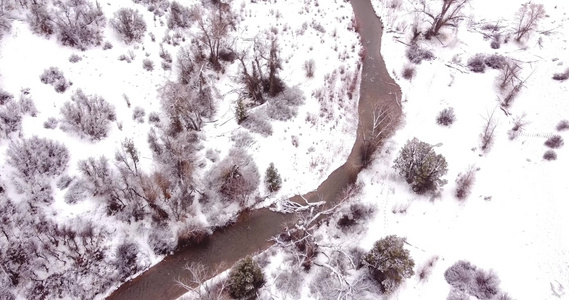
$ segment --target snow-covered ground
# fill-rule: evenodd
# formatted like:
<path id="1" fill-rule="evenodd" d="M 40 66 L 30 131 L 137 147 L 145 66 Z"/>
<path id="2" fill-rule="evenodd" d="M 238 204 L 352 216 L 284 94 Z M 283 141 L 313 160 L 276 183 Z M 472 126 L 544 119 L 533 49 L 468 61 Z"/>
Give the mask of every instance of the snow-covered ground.
<path id="1" fill-rule="evenodd" d="M 459 260 L 467 260 L 485 270 L 492 269 L 501 280 L 500 288 L 514 299 L 566 299 L 569 295 L 569 225 L 567 196 L 569 189 L 564 171 L 569 164 L 569 152 L 566 145 L 556 150 L 557 159 L 550 162 L 542 158 L 547 148 L 544 144 L 548 137 L 558 133 L 565 140 L 569 139 L 569 131 L 556 131 L 557 123 L 569 119 L 568 81 L 555 81 L 551 77 L 568 69 L 568 4 L 560 1 L 532 1 L 544 5 L 546 15 L 530 38 L 518 43 L 511 38 L 498 49 L 490 48 L 491 39 L 485 39 L 481 27 L 485 24 L 500 24 L 503 39 L 515 29 L 515 15 L 524 1 L 499 2 L 487 0 L 471 1 L 463 10 L 465 18 L 457 28 L 443 29 L 441 37 L 418 41 L 418 45 L 434 53 L 435 58 L 414 66 L 405 56 L 413 22 L 427 17 L 416 10 L 420 5 L 411 1 L 388 1 L 372 0 L 376 12 L 383 20 L 385 27 L 382 43 L 382 53 L 388 69 L 402 88 L 404 117 L 401 126 L 382 148 L 373 165 L 360 173 L 358 183 L 363 184 L 363 191 L 355 200 L 375 207 L 376 213 L 361 232 L 346 235 L 336 228 L 335 222 L 316 231 L 320 245 L 334 246 L 323 251 L 329 255 L 332 248 L 348 250 L 357 245 L 367 252 L 378 239 L 391 234 L 406 237 L 411 255 L 415 261 L 416 271 L 430 258 L 437 255 L 438 259 L 427 280 L 419 280 L 417 275 L 407 280 L 389 299 L 446 299 L 450 288 L 443 275 L 446 269 Z M 405 142 L 415 137 L 434 146 L 436 152 L 443 155 L 448 163 L 447 183 L 437 195 L 416 195 L 391 166 Z M 488 67 L 484 74 L 471 72 L 466 62 L 477 53 L 502 55 L 514 59 L 522 68 L 520 76 L 525 82 L 521 91 L 509 107 L 503 111 L 500 105 L 503 98 L 495 84 L 499 72 Z M 290 256 L 283 267 L 284 252 L 280 250 L 266 269 L 271 281 L 265 295 L 279 295 L 274 299 L 291 299 L 296 298 L 279 290 L 275 283 L 295 262 Z M 455 178 L 474 165 L 476 179 L 470 195 L 464 201 L 455 198 Z M 488 151 L 481 150 L 480 137 L 487 118 L 493 114 L 497 125 L 494 141 Z M 436 125 L 438 112 L 448 107 L 455 109 L 456 121 L 449 127 Z M 517 138 L 510 140 L 508 134 L 516 118 L 523 115 L 527 124 Z M 312 287 L 320 284 L 317 270 L 307 273 L 303 286 Z M 303 288 L 302 299 L 323 298 L 323 294 Z M 413 65 L 417 71 L 411 80 L 403 79 L 402 70 Z M 348 281 L 354 282 L 360 272 L 347 271 Z M 321 263 L 333 260 L 321 254 L 316 260 Z M 430 5 L 437 6 L 439 2 L 433 1 Z"/>
<path id="2" fill-rule="evenodd" d="M 59 141 L 70 150 L 70 162 L 66 174 L 72 176 L 81 176 L 76 167 L 78 161 L 93 157 L 106 156 L 112 164 L 115 154 L 125 139 L 131 139 L 140 153 L 140 168 L 146 175 L 158 170 L 147 142 L 147 134 L 152 126 L 148 120 L 149 112 L 160 112 L 161 106 L 158 89 L 168 80 L 177 81 L 175 62 L 179 47 L 164 43 L 164 48 L 172 54 L 174 61 L 172 70 L 163 70 L 160 66 L 160 45 L 164 36 L 174 34 L 166 28 L 167 14 L 158 18 L 144 6 L 129 0 L 99 2 L 108 20 L 121 7 L 131 7 L 142 13 L 147 25 L 147 32 L 140 43 L 126 45 L 108 24 L 104 30 L 103 44 L 108 41 L 114 46 L 110 49 L 103 50 L 103 45 L 82 51 L 60 45 L 54 35 L 47 39 L 34 34 L 26 21 L 25 9 L 19 8 L 9 13 L 13 18 L 11 30 L 2 37 L 0 51 L 0 88 L 18 98 L 22 89 L 27 89 L 39 112 L 35 117 L 23 116 L 21 132 L 0 140 L 0 153 L 5 153 L 11 141 L 36 135 Z M 252 39 L 260 33 L 271 30 L 278 38 L 282 70 L 278 74 L 288 87 L 297 87 L 304 93 L 305 103 L 298 108 L 298 115 L 289 121 L 272 121 L 273 134 L 266 137 L 250 132 L 254 142 L 245 150 L 253 157 L 261 175 L 261 184 L 256 196 L 266 200 L 260 204 L 266 206 L 279 199 L 309 192 L 346 160 L 354 140 L 357 123 L 357 107 L 359 79 L 360 41 L 352 26 L 353 13 L 350 5 L 344 1 L 309 1 L 295 0 L 283 5 L 262 1 L 232 1 L 232 8 L 239 18 L 236 29 L 229 34 L 236 49 L 252 49 Z M 232 136 L 239 132 L 247 132 L 235 121 L 235 105 L 243 86 L 240 80 L 240 65 L 238 60 L 230 64 L 225 64 L 223 73 L 208 72 L 208 77 L 215 89 L 216 115 L 204 122 L 202 147 L 197 156 L 196 182 L 215 164 L 206 158 L 206 152 L 215 153 L 223 160 L 233 143 Z M 134 241 L 140 246 L 139 264 L 149 266 L 162 259 L 145 244 L 152 223 L 148 221 L 129 224 L 118 221 L 106 214 L 104 202 L 90 198 L 75 204 L 68 204 L 63 199 L 66 190 L 57 189 L 54 178 L 51 183 L 53 187 L 55 202 L 46 208 L 50 215 L 61 224 L 75 224 L 89 219 L 112 233 L 104 243 L 112 249 L 126 239 Z M 44 122 L 51 117 L 59 118 L 61 105 L 68 101 L 75 90 L 81 88 L 87 95 L 98 94 L 114 106 L 117 117 L 107 137 L 96 143 L 69 132 L 44 128 Z M 200 207 L 196 200 L 195 217 L 187 222 L 219 225 L 235 217 L 237 206 Z M 64 93 L 57 93 L 52 86 L 41 83 L 39 76 L 49 67 L 58 67 L 73 85 Z M 269 193 L 262 183 L 265 171 L 272 161 L 283 179 L 282 189 L 276 193 Z M 10 186 L 11 168 L 1 160 L 2 181 L 10 198 L 16 201 L 23 197 Z M 310 59 L 316 61 L 314 78 L 307 78 L 303 66 Z M 133 109 L 138 106 L 143 108 L 146 114 L 142 123 L 133 120 Z M 154 62 L 154 71 L 143 70 L 142 61 L 147 58 Z M 74 64 L 68 60 L 73 53 L 82 59 Z M 184 6 L 200 5 L 200 1 L 183 1 Z M 119 61 L 120 55 L 129 55 L 133 62 Z M 185 224 L 170 224 L 172 233 Z M 351 87 L 356 87 L 351 98 L 346 95 Z"/>

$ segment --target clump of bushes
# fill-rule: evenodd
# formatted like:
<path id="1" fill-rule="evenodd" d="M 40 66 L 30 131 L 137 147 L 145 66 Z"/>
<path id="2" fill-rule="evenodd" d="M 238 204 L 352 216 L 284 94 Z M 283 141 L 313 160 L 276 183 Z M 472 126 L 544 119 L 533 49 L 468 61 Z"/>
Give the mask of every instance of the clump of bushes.
<path id="1" fill-rule="evenodd" d="M 60 175 L 67 167 L 69 160 L 69 152 L 65 145 L 49 139 L 33 136 L 33 137 L 14 142 L 9 145 L 7 153 L 7 160 L 8 164 L 15 168 L 17 176 L 25 180 L 30 181 L 39 175 L 52 176 Z"/>
<path id="2" fill-rule="evenodd" d="M 419 64 L 424 60 L 430 60 L 434 59 L 434 55 L 431 51 L 423 49 L 416 44 L 412 44 L 411 46 L 407 48 L 406 55 L 410 62 L 411 62 L 415 64 Z"/>
<path id="3" fill-rule="evenodd" d="M 260 109 L 252 113 L 249 113 L 245 119 L 240 123 L 241 126 L 251 131 L 259 134 L 266 137 L 272 135 L 273 131 L 272 126 L 268 119 L 267 120 L 266 113 L 261 109 Z"/>
<path id="4" fill-rule="evenodd" d="M 452 288 L 473 296 L 479 299 L 492 299 L 499 294 L 500 291 L 499 286 L 500 280 L 494 272 L 490 271 L 486 271 L 479 269 L 468 261 L 460 260 L 447 269 L 444 274 L 445 279 L 452 287 Z"/>
<path id="5" fill-rule="evenodd" d="M 116 114 L 113 106 L 111 105 L 100 96 L 96 95 L 85 95 L 80 88 L 72 96 L 70 101 L 66 102 L 61 109 L 62 118 L 61 123 L 62 129 L 76 132 L 83 136 L 87 136 L 94 141 L 100 140 L 107 136 L 110 122 L 116 120 Z"/>
<path id="6" fill-rule="evenodd" d="M 147 29 L 146 24 L 142 15 L 136 10 L 129 8 L 122 8 L 115 12 L 114 17 L 110 21 L 111 27 L 117 32 L 124 42 L 128 44 L 141 41 Z"/>
<path id="7" fill-rule="evenodd" d="M 486 56 L 484 59 L 484 63 L 489 67 L 493 69 L 501 69 L 505 66 L 506 62 L 506 58 L 504 56 L 496 54 L 491 54 L 493 55 Z"/>
<path id="8" fill-rule="evenodd" d="M 403 282 L 405 278 L 409 278 L 414 275 L 413 267 L 416 265 L 410 255 L 408 250 L 403 248 L 406 239 L 394 235 L 390 235 L 383 238 L 376 242 L 371 250 L 367 254 L 364 259 L 364 263 L 368 268 L 375 280 L 379 283 L 381 288 L 384 293 L 391 293 Z"/>
<path id="9" fill-rule="evenodd" d="M 304 103 L 305 98 L 302 91 L 298 87 L 294 87 L 283 90 L 285 91 L 275 97 L 270 99 L 267 108 L 267 114 L 271 119 L 284 121 L 289 120 L 296 116 L 298 112 L 297 107 L 303 103 Z"/>
<path id="10" fill-rule="evenodd" d="M 95 45 L 100 45 L 103 36 L 102 31 L 106 24 L 106 19 L 102 10 L 98 2 L 94 5 L 89 1 L 84 1 L 69 0 L 65 1 L 59 1 L 55 2 L 58 11 L 54 20 L 57 27 L 57 33 L 58 39 L 63 45 L 85 50 L 89 47 Z"/>
<path id="11" fill-rule="evenodd" d="M 259 266 L 251 257 L 247 256 L 247 257 L 237 262 L 235 266 L 231 270 L 229 274 L 229 292 L 232 297 L 238 299 L 253 298 L 259 288 L 262 287 L 265 282 L 264 274 Z"/>
<path id="12" fill-rule="evenodd" d="M 61 93 L 65 92 L 71 84 L 71 82 L 67 81 L 64 76 L 62 71 L 56 67 L 51 67 L 44 70 L 44 72 L 40 75 L 40 79 L 42 83 L 52 85 L 56 91 L 56 92 Z"/>
<path id="13" fill-rule="evenodd" d="M 563 138 L 559 135 L 554 135 L 549 138 L 548 138 L 544 144 L 548 147 L 554 149 L 556 149 L 562 147 L 564 144 Z"/>
<path id="14" fill-rule="evenodd" d="M 478 73 L 484 73 L 486 66 L 485 60 L 485 56 L 483 54 L 479 53 L 469 59 L 467 63 L 468 68 L 473 72 Z"/>
<path id="15" fill-rule="evenodd" d="M 413 140 L 409 140 L 400 151 L 399 155 L 394 162 L 393 168 L 397 170 L 406 180 L 411 186 L 415 193 L 422 194 L 428 191 L 436 191 L 443 183 L 442 177 L 447 173 L 447 164 L 445 159 L 441 154 L 436 154 L 431 145 L 414 138 Z"/>
<path id="16" fill-rule="evenodd" d="M 439 114 L 436 120 L 437 124 L 444 126 L 449 126 L 454 123 L 455 119 L 454 109 L 451 107 L 443 109 Z"/>
<path id="17" fill-rule="evenodd" d="M 559 81 L 564 81 L 568 79 L 569 79 L 569 67 L 565 72 L 561 73 L 555 73 L 552 78 L 553 79 Z"/>

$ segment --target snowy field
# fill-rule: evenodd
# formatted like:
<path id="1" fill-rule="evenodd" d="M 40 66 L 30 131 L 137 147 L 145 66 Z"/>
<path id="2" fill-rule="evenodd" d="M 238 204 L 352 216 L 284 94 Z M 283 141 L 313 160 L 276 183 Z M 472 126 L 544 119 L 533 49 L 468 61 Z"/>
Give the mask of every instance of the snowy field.
<path id="1" fill-rule="evenodd" d="M 361 172 L 357 181 L 364 188 L 350 203 L 364 203 L 376 209 L 373 217 L 348 234 L 336 224 L 347 209 L 342 209 L 330 222 L 313 233 L 322 253 L 313 260 L 321 267 L 313 267 L 303 280 L 300 289 L 283 284 L 278 278 L 285 276 L 291 281 L 290 269 L 305 275 L 289 250 L 271 250 L 277 253 L 265 269 L 271 282 L 264 296 L 285 299 L 321 299 L 341 297 L 348 299 L 377 299 L 375 292 L 360 283 L 362 272 L 337 258 L 338 249 L 350 254 L 355 245 L 367 252 L 378 239 L 393 234 L 407 238 L 406 246 L 415 262 L 415 275 L 386 299 L 447 299 L 451 286 L 445 281 L 444 272 L 457 261 L 466 260 L 484 270 L 492 270 L 500 279 L 500 289 L 512 299 L 567 299 L 569 286 L 569 222 L 567 218 L 569 185 L 564 174 L 569 162 L 569 152 L 566 145 L 554 150 L 557 155 L 556 161 L 542 158 L 549 148 L 544 144 L 551 136 L 558 135 L 569 140 L 569 131 L 555 129 L 560 122 L 569 118 L 568 81 L 556 81 L 551 77 L 568 69 L 568 5 L 561 1 L 532 1 L 544 5 L 546 14 L 534 32 L 519 42 L 514 41 L 512 32 L 517 25 L 516 14 L 524 1 L 501 2 L 482 0 L 471 1 L 462 10 L 463 19 L 457 28 L 445 27 L 437 37 L 417 40 L 419 47 L 432 53 L 434 57 L 415 66 L 405 55 L 409 44 L 414 22 L 423 30 L 429 25 L 418 1 L 387 1 L 372 0 L 373 6 L 385 25 L 382 43 L 382 53 L 389 72 L 402 88 L 404 115 L 401 126 L 382 148 L 373 165 Z M 432 145 L 437 154 L 442 154 L 448 163 L 448 173 L 443 177 L 447 182 L 438 194 L 416 195 L 392 167 L 402 145 L 415 137 Z M 468 60 L 478 54 L 508 56 L 522 68 L 518 78 L 524 81 L 521 90 L 507 107 L 503 106 L 505 96 L 496 83 L 500 71 L 487 67 L 483 74 L 470 71 Z M 463 201 L 455 198 L 456 178 L 473 166 L 475 181 L 470 193 Z M 493 141 L 485 151 L 481 147 L 481 135 L 491 115 L 495 127 Z M 438 125 L 436 119 L 439 111 L 452 107 L 457 120 L 448 127 Z M 491 45 L 493 37 L 483 25 L 498 25 L 500 48 L 494 49 Z M 419 278 L 421 267 L 436 256 L 434 265 L 425 278 Z M 522 115 L 524 125 L 511 140 L 511 130 Z M 411 79 L 404 79 L 404 68 L 414 68 L 415 72 Z M 433 11 L 440 10 L 439 2 L 431 1 Z M 453 299 L 478 299 L 464 295 Z"/>

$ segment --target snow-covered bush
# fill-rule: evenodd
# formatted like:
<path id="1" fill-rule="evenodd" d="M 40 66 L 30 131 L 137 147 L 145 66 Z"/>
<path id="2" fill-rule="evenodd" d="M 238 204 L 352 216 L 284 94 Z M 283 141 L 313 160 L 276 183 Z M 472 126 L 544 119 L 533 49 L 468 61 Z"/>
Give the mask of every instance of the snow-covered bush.
<path id="1" fill-rule="evenodd" d="M 306 61 L 305 62 L 303 66 L 303 67 L 306 73 L 306 77 L 309 78 L 310 78 L 314 77 L 315 69 L 315 63 L 314 59 L 310 59 Z"/>
<path id="2" fill-rule="evenodd" d="M 64 45 L 73 47 L 84 50 L 91 46 L 100 44 L 102 40 L 103 35 L 102 31 L 106 24 L 106 19 L 102 10 L 98 2 L 94 5 L 88 0 L 68 0 L 64 1 L 58 1 L 54 3 L 58 8 L 55 19 L 55 23 L 57 27 L 58 40 Z"/>
<path id="3" fill-rule="evenodd" d="M 549 138 L 548 138 L 544 144 L 548 147 L 553 149 L 557 149 L 563 146 L 564 144 L 563 138 L 559 135 L 554 135 Z"/>
<path id="4" fill-rule="evenodd" d="M 298 111 L 297 107 L 303 103 L 305 98 L 302 91 L 298 87 L 294 87 L 285 89 L 282 93 L 274 98 L 270 99 L 267 108 L 267 115 L 272 119 L 284 121 L 289 120 L 293 118 L 297 115 Z"/>
<path id="5" fill-rule="evenodd" d="M 182 5 L 176 1 L 173 1 L 170 6 L 170 12 L 168 18 L 167 25 L 169 29 L 182 28 L 186 28 L 190 27 L 194 18 L 193 14 L 191 9 Z"/>
<path id="6" fill-rule="evenodd" d="M 19 131 L 21 128 L 22 116 L 22 112 L 19 105 L 13 101 L 11 101 L 1 106 L 0 107 L 0 137 L 2 138 L 6 137 L 11 133 Z"/>
<path id="7" fill-rule="evenodd" d="M 140 267 L 137 259 L 140 251 L 138 246 L 134 243 L 128 242 L 123 242 L 117 247 L 115 255 L 115 259 L 113 263 L 116 267 L 117 277 L 120 281 L 123 281 L 131 275 L 137 272 Z"/>
<path id="8" fill-rule="evenodd" d="M 450 108 L 446 108 L 441 111 L 438 116 L 436 120 L 437 124 L 445 126 L 449 126 L 454 123 L 455 119 L 454 109 L 451 106 Z"/>
<path id="9" fill-rule="evenodd" d="M 145 69 L 147 71 L 153 71 L 154 69 L 154 65 L 153 61 L 147 58 L 143 59 L 143 69 Z"/>
<path id="10" fill-rule="evenodd" d="M 144 108 L 140 107 L 141 106 L 136 106 L 133 111 L 133 120 L 134 120 L 139 123 L 144 123 L 145 112 Z"/>
<path id="11" fill-rule="evenodd" d="M 281 188 L 282 184 L 282 180 L 278 171 L 275 167 L 273 163 L 271 162 L 265 173 L 265 182 L 267 189 L 271 192 L 275 192 L 279 190 Z"/>
<path id="12" fill-rule="evenodd" d="M 555 73 L 552 78 L 553 79 L 559 81 L 564 81 L 568 79 L 569 79 L 569 67 L 565 72 L 561 73 Z"/>
<path id="13" fill-rule="evenodd" d="M 376 242 L 373 247 L 364 258 L 365 263 L 375 280 L 380 284 L 383 292 L 388 293 L 392 292 L 406 279 L 414 275 L 413 269 L 415 264 L 410 255 L 408 250 L 403 248 L 406 239 L 393 235 L 389 235 Z"/>
<path id="14" fill-rule="evenodd" d="M 486 66 L 485 59 L 485 55 L 480 53 L 479 53 L 469 59 L 467 63 L 467 65 L 472 72 L 479 73 L 484 73 Z"/>
<path id="15" fill-rule="evenodd" d="M 156 112 L 150 112 L 148 116 L 148 121 L 149 123 L 158 124 L 160 123 L 160 115 Z"/>
<path id="16" fill-rule="evenodd" d="M 416 44 L 412 44 L 412 45 L 408 47 L 406 51 L 406 55 L 410 62 L 414 63 L 415 64 L 419 64 L 424 60 L 430 60 L 434 59 L 434 54 L 430 51 L 422 48 Z"/>
<path id="17" fill-rule="evenodd" d="M 200 131 L 203 123 L 203 118 L 210 118 L 215 111 L 216 107 L 212 94 L 211 88 L 207 85 L 203 85 L 199 88 L 194 88 L 193 86 L 169 81 L 160 90 L 161 93 L 162 107 L 168 117 L 170 134 L 176 134 L 185 131 Z"/>
<path id="18" fill-rule="evenodd" d="M 15 141 L 9 145 L 7 153 L 7 163 L 15 169 L 17 176 L 25 180 L 32 180 L 38 175 L 52 176 L 59 175 L 66 169 L 69 161 L 69 151 L 63 144 L 49 139 L 34 136 L 20 141 Z"/>
<path id="19" fill-rule="evenodd" d="M 337 226 L 344 230 L 350 228 L 359 223 L 368 219 L 372 215 L 374 211 L 373 207 L 364 205 L 359 203 L 352 204 L 340 214 L 337 223 L 336 221 Z"/>
<path id="20" fill-rule="evenodd" d="M 8 13 L 3 10 L 1 11 L 0 12 L 0 38 L 2 38 L 2 37 L 5 32 L 9 32 L 11 29 L 11 19 L 12 19 L 8 14 Z"/>
<path id="21" fill-rule="evenodd" d="M 243 130 L 238 130 L 231 136 L 231 140 L 234 142 L 234 146 L 237 148 L 244 148 L 248 147 L 254 143 L 254 139 L 253 138 L 247 131 Z"/>
<path id="22" fill-rule="evenodd" d="M 450 284 L 453 289 L 459 290 L 470 295 L 474 296 L 479 299 L 493 299 L 499 292 L 499 279 L 495 273 L 491 271 L 486 272 L 486 271 L 479 269 L 468 261 L 460 260 L 447 269 L 444 274 L 445 280 Z"/>
<path id="23" fill-rule="evenodd" d="M 424 264 L 419 267 L 417 271 L 417 275 L 419 279 L 419 281 L 426 281 L 431 274 L 434 267 L 439 258 L 438 256 L 434 256 L 430 258 L 424 263 Z"/>
<path id="24" fill-rule="evenodd" d="M 69 58 L 69 62 L 74 63 L 76 63 L 82 60 L 82 57 L 76 54 L 72 54 Z"/>
<path id="25" fill-rule="evenodd" d="M 247 117 L 240 125 L 245 128 L 252 132 L 257 133 L 263 136 L 268 136 L 272 135 L 273 131 L 271 123 L 267 119 L 267 118 L 264 112 L 260 110 L 255 112 L 248 115 Z"/>
<path id="26" fill-rule="evenodd" d="M 249 197 L 257 190 L 260 180 L 260 175 L 256 165 L 252 157 L 243 150 L 239 148 L 232 148 L 226 157 L 212 167 L 204 177 L 207 178 L 207 186 L 209 191 L 215 191 L 224 201 L 235 201 L 241 205 L 245 205 Z M 214 197 L 215 195 L 210 195 Z"/>
<path id="27" fill-rule="evenodd" d="M 104 100 L 101 96 L 95 95 L 86 96 L 80 88 L 71 97 L 72 101 L 66 102 L 61 109 L 62 118 L 60 127 L 65 131 L 73 131 L 78 133 L 82 136 L 87 136 L 94 141 L 100 140 L 106 137 L 109 129 L 109 123 L 116 119 L 114 107 Z"/>
<path id="28" fill-rule="evenodd" d="M 148 241 L 148 245 L 151 247 L 155 254 L 159 255 L 163 255 L 168 254 L 175 249 L 176 245 L 176 241 L 170 229 L 166 227 L 159 226 L 151 229 L 153 231 L 149 234 Z"/>
<path id="29" fill-rule="evenodd" d="M 114 15 L 110 22 L 111 27 L 116 31 L 124 42 L 128 44 L 135 42 L 140 42 L 145 34 L 147 28 L 143 16 L 138 11 L 131 8 L 120 8 Z"/>
<path id="30" fill-rule="evenodd" d="M 474 166 L 470 166 L 464 173 L 460 173 L 457 178 L 456 181 L 456 185 L 455 196 L 459 199 L 461 200 L 467 197 L 470 193 L 473 183 L 474 185 L 475 177 L 475 171 Z"/>
<path id="31" fill-rule="evenodd" d="M 50 117 L 43 123 L 43 127 L 47 129 L 53 129 L 57 128 L 57 126 L 59 122 L 56 118 L 52 117 Z"/>
<path id="32" fill-rule="evenodd" d="M 502 69 L 506 63 L 506 59 L 503 55 L 493 54 L 488 56 L 484 57 L 484 63 L 489 67 L 493 69 Z"/>
<path id="33" fill-rule="evenodd" d="M 51 67 L 49 68 L 44 70 L 44 71 L 40 76 L 41 83 L 53 85 L 55 83 L 62 80 L 65 80 L 63 73 L 59 68 L 55 67 Z"/>
<path id="34" fill-rule="evenodd" d="M 106 41 L 103 46 L 103 50 L 108 50 L 113 48 L 113 46 L 110 42 Z"/>
<path id="35" fill-rule="evenodd" d="M 0 90 L 0 105 L 3 105 L 12 100 L 13 100 L 14 96 L 11 94 L 1 89 Z"/>
<path id="36" fill-rule="evenodd" d="M 558 131 L 563 131 L 569 129 L 569 120 L 562 120 L 557 124 L 556 129 Z"/>
<path id="37" fill-rule="evenodd" d="M 31 29 L 34 33 L 48 37 L 55 32 L 55 24 L 53 18 L 53 13 L 49 11 L 45 4 L 41 2 L 37 3 L 30 4 L 29 12 L 27 16 L 27 20 L 29 24 Z"/>
<path id="38" fill-rule="evenodd" d="M 421 194 L 430 191 L 436 191 L 443 183 L 442 177 L 447 173 L 447 164 L 445 159 L 441 154 L 436 154 L 431 145 L 414 138 L 413 140 L 409 140 L 400 151 L 399 155 L 394 162 L 393 168 L 397 170 L 406 180 L 411 186 L 414 192 Z"/>
<path id="39" fill-rule="evenodd" d="M 410 80 L 415 76 L 416 70 L 414 66 L 410 65 L 406 65 L 403 69 L 402 73 L 402 77 L 405 79 Z"/>
<path id="40" fill-rule="evenodd" d="M 229 291 L 232 297 L 238 299 L 251 298 L 255 295 L 257 290 L 265 283 L 265 279 L 261 269 L 255 261 L 249 256 L 240 260 L 236 264 L 231 270 L 229 274 Z"/>

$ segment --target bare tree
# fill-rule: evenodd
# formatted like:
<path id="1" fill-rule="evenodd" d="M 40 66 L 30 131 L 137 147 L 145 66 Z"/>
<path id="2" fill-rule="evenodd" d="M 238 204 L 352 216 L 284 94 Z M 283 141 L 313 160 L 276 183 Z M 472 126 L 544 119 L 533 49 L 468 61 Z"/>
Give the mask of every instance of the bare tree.
<path id="1" fill-rule="evenodd" d="M 218 277 L 212 277 L 221 272 L 221 265 L 215 270 L 211 270 L 200 263 L 189 263 L 184 266 L 184 270 L 188 272 L 189 276 L 182 278 L 176 280 L 177 284 L 191 293 L 192 299 L 207 300 L 217 300 L 226 299 L 225 294 L 227 281 Z"/>
<path id="2" fill-rule="evenodd" d="M 530 35 L 532 31 L 536 29 L 540 20 L 545 16 L 545 10 L 543 4 L 539 4 L 528 2 L 523 4 L 519 10 L 516 17 L 517 21 L 517 27 L 515 33 L 515 40 L 519 42 L 521 41 L 521 39 Z"/>
<path id="3" fill-rule="evenodd" d="M 436 36 L 443 27 L 457 27 L 459 21 L 463 19 L 464 17 L 460 12 L 463 7 L 470 1 L 468 0 L 441 0 L 441 4 L 440 12 L 436 13 L 430 12 L 426 6 L 426 0 L 421 0 L 422 7 L 421 11 L 428 16 L 431 20 L 427 21 L 430 23 L 430 27 L 425 35 L 426 38 L 429 39 L 433 36 Z"/>
<path id="4" fill-rule="evenodd" d="M 363 133 L 363 143 L 361 147 L 361 164 L 365 167 L 371 163 L 374 153 L 377 149 L 383 140 L 387 135 L 388 131 L 391 127 L 392 123 L 389 108 L 385 108 L 378 105 L 373 109 L 373 114 L 371 127 L 368 131 Z"/>
<path id="5" fill-rule="evenodd" d="M 212 10 L 205 12 L 198 7 L 194 7 L 194 11 L 198 16 L 198 27 L 200 31 L 198 39 L 209 51 L 208 57 L 210 62 L 215 69 L 220 69 L 221 67 L 219 60 L 220 50 L 228 46 L 227 36 L 229 32 L 229 30 L 235 27 L 235 16 L 228 5 L 219 2 L 216 7 Z"/>

